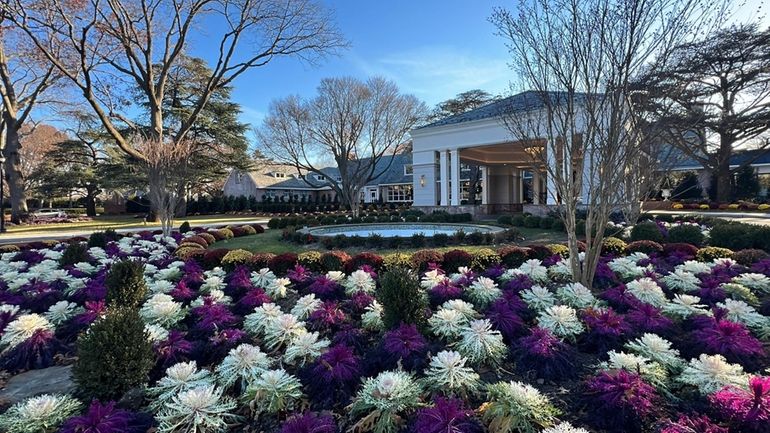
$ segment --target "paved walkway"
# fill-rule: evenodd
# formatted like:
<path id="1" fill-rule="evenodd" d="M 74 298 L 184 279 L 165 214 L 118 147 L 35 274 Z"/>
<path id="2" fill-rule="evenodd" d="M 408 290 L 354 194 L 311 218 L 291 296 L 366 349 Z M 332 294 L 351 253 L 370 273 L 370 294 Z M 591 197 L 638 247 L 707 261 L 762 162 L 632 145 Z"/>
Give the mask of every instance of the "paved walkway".
<path id="1" fill-rule="evenodd" d="M 761 225 L 770 225 L 770 213 L 749 212 L 729 211 L 713 211 L 705 212 L 676 210 L 678 211 L 660 210 L 655 210 L 648 213 L 657 214 L 686 215 L 710 217 L 716 217 L 736 221 Z"/>
<path id="2" fill-rule="evenodd" d="M 58 233 L 46 232 L 30 234 L 22 234 L 16 235 L 12 233 L 8 233 L 0 234 L 0 244 L 12 244 L 25 243 L 35 241 L 55 239 L 66 239 L 74 237 L 87 237 L 92 233 L 102 229 L 90 229 L 88 230 L 79 230 L 63 231 Z M 150 230 L 151 231 L 162 229 L 160 225 L 148 225 L 146 226 L 114 230 L 119 233 L 132 233 Z M 268 221 L 267 217 L 251 220 L 239 220 L 235 223 L 244 225 L 257 223 L 265 225 Z M 216 222 L 218 223 L 200 224 L 190 224 L 193 226 L 205 227 L 222 226 L 228 224 L 225 222 Z"/>

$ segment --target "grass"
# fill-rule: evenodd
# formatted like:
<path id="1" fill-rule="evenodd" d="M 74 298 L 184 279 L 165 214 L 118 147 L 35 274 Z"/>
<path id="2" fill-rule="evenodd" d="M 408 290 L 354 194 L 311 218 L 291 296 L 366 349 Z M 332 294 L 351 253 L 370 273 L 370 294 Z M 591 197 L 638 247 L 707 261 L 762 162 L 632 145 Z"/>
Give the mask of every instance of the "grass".
<path id="1" fill-rule="evenodd" d="M 278 254 L 279 253 L 292 252 L 296 253 L 313 250 L 325 250 L 320 244 L 300 245 L 281 239 L 282 230 L 267 230 L 264 234 L 245 236 L 217 242 L 209 248 L 243 249 L 256 253 L 262 252 Z M 525 239 L 520 243 L 524 245 L 537 244 L 560 243 L 566 241 L 566 234 L 548 230 L 525 228 L 518 228 Z M 402 252 L 409 253 L 429 247 L 411 248 L 405 248 L 396 249 L 377 249 L 377 254 L 387 254 L 395 252 Z M 465 246 L 459 247 L 455 246 L 435 248 L 440 251 L 446 251 L 459 248 L 471 252 L 483 248 L 489 248 L 485 245 L 479 246 Z M 347 247 L 345 251 L 354 252 L 372 250 L 370 248 Z"/>
<path id="2" fill-rule="evenodd" d="M 78 231 L 116 229 L 128 229 L 148 227 L 156 227 L 159 223 L 149 223 L 145 224 L 142 218 L 138 218 L 132 215 L 108 215 L 95 217 L 90 221 L 86 221 L 70 223 L 58 223 L 34 225 L 26 225 L 8 226 L 7 233 L 17 235 L 50 233 L 55 236 L 61 233 Z M 232 222 L 245 221 L 249 221 L 261 218 L 255 215 L 205 215 L 203 216 L 192 216 L 180 219 L 176 223 L 177 226 L 185 221 L 189 221 L 192 225 L 201 224 L 215 224 L 219 223 L 224 224 Z"/>

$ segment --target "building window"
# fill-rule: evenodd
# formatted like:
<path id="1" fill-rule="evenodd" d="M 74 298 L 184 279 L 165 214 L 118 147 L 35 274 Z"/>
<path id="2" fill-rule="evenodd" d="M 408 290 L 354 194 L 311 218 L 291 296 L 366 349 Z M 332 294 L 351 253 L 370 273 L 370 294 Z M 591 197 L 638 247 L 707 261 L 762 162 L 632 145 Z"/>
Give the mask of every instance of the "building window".
<path id="1" fill-rule="evenodd" d="M 236 175 L 236 184 L 241 184 L 242 182 L 242 173 L 238 172 Z"/>
<path id="2" fill-rule="evenodd" d="M 412 175 L 413 173 L 413 165 L 411 164 L 405 164 L 404 167 L 404 175 Z"/>
<path id="3" fill-rule="evenodd" d="M 287 174 L 283 173 L 276 172 L 273 174 L 275 178 L 285 178 Z"/>
<path id="4" fill-rule="evenodd" d="M 325 181 L 326 179 L 327 178 L 323 175 L 315 174 L 314 177 L 316 181 Z"/>
<path id="5" fill-rule="evenodd" d="M 388 202 L 405 202 L 412 201 L 412 192 L 413 188 L 412 185 L 394 185 L 386 187 L 386 196 Z"/>

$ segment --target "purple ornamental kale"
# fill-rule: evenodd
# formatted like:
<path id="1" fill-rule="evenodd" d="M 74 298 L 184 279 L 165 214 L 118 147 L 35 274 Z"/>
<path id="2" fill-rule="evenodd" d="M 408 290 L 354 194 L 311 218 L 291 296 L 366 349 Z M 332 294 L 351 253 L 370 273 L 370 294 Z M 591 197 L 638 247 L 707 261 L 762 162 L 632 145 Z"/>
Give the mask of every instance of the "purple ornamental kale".
<path id="1" fill-rule="evenodd" d="M 62 343 L 55 337 L 52 331 L 43 329 L 38 329 L 28 338 L 8 351 L 4 352 L 0 358 L 0 368 L 13 373 L 24 370 L 39 369 L 50 367 L 54 364 L 54 355 L 62 352 L 66 349 Z"/>
<path id="2" fill-rule="evenodd" d="M 401 324 L 399 327 L 386 333 L 383 338 L 383 347 L 385 351 L 391 355 L 397 356 L 401 358 L 406 358 L 412 355 L 423 352 L 427 347 L 427 342 L 417 329 L 416 325 L 412 324 Z"/>
<path id="3" fill-rule="evenodd" d="M 763 259 L 758 262 L 754 263 L 751 267 L 750 271 L 753 273 L 760 273 L 770 277 L 770 259 Z"/>
<path id="4" fill-rule="evenodd" d="M 190 288 L 190 284 L 186 278 L 183 278 L 169 294 L 175 301 L 184 302 L 188 301 L 196 297 L 196 293 Z"/>
<path id="5" fill-rule="evenodd" d="M 755 376 L 750 378 L 748 390 L 735 387 L 726 387 L 710 396 L 709 399 L 711 403 L 723 418 L 740 427 L 739 431 L 749 433 L 765 433 L 770 422 L 770 377 Z"/>
<path id="6" fill-rule="evenodd" d="M 254 311 L 254 309 L 266 303 L 271 302 L 271 298 L 260 288 L 253 288 L 246 293 L 236 304 L 233 309 L 237 314 L 246 315 Z"/>
<path id="7" fill-rule="evenodd" d="M 603 353 L 620 345 L 625 335 L 631 332 L 631 328 L 626 322 L 623 316 L 619 315 L 610 307 L 602 309 L 598 309 L 590 308 L 585 310 L 581 316 L 588 329 L 588 333 L 584 335 L 584 342 L 591 348 L 599 353 Z"/>
<path id="8" fill-rule="evenodd" d="M 530 335 L 519 339 L 514 345 L 513 354 L 517 361 L 517 367 L 523 372 L 534 371 L 538 377 L 549 380 L 559 380 L 576 376 L 577 372 L 574 363 L 573 349 L 551 333 L 547 328 L 534 327 Z"/>
<path id="9" fill-rule="evenodd" d="M 625 312 L 641 303 L 629 292 L 624 284 L 620 284 L 604 291 L 599 296 L 600 298 L 606 300 L 617 312 Z"/>
<path id="10" fill-rule="evenodd" d="M 638 304 L 625 315 L 625 319 L 632 328 L 638 332 L 645 333 L 655 333 L 661 335 L 670 333 L 674 326 L 673 321 L 661 313 L 661 310 L 649 304 L 643 303 L 636 303 Z"/>
<path id="11" fill-rule="evenodd" d="M 346 318 L 345 314 L 336 301 L 325 301 L 315 310 L 310 315 L 309 320 L 314 328 L 321 329 L 330 329 L 338 326 L 345 322 Z"/>
<path id="12" fill-rule="evenodd" d="M 440 305 L 449 300 L 454 299 L 459 299 L 462 295 L 463 289 L 449 280 L 445 280 L 440 283 L 429 290 L 429 297 L 431 304 L 435 306 Z"/>
<path id="13" fill-rule="evenodd" d="M 305 283 L 311 279 L 311 275 L 307 268 L 298 263 L 296 263 L 292 269 L 288 270 L 286 275 L 294 285 L 301 285 Z"/>
<path id="14" fill-rule="evenodd" d="M 171 330 L 166 340 L 154 344 L 153 348 L 160 364 L 165 367 L 173 365 L 180 362 L 184 362 L 188 360 L 193 351 L 194 347 L 193 343 L 185 339 L 185 333 L 178 330 Z"/>
<path id="15" fill-rule="evenodd" d="M 729 430 L 716 424 L 706 415 L 690 414 L 679 414 L 679 418 L 675 421 L 671 420 L 664 421 L 660 427 L 659 433 L 728 433 Z"/>
<path id="16" fill-rule="evenodd" d="M 702 352 L 710 354 L 722 354 L 729 362 L 754 365 L 757 358 L 764 357 L 764 350 L 761 342 L 751 335 L 744 325 L 726 320 L 718 320 L 708 326 L 693 331 L 691 340 Z"/>
<path id="17" fill-rule="evenodd" d="M 637 374 L 622 370 L 603 371 L 588 380 L 586 384 L 586 396 L 591 411 L 592 421 L 596 426 L 614 431 L 621 431 L 636 432 L 640 431 L 641 422 L 653 414 L 660 399 L 654 387 L 648 384 Z"/>
<path id="18" fill-rule="evenodd" d="M 464 408 L 462 400 L 456 399 L 447 399 L 439 397 L 435 399 L 433 406 L 421 409 L 417 414 L 416 420 L 414 426 L 414 433 L 483 433 L 483 428 L 477 421 L 472 418 L 473 411 Z"/>
<path id="19" fill-rule="evenodd" d="M 332 299 L 340 295 L 341 286 L 335 281 L 323 275 L 316 278 L 308 287 L 309 291 L 321 299 Z"/>
<path id="20" fill-rule="evenodd" d="M 373 302 L 375 298 L 367 293 L 363 291 L 358 291 L 351 295 L 345 304 L 349 310 L 354 314 L 358 315 L 362 314 L 369 305 Z"/>
<path id="21" fill-rule="evenodd" d="M 121 409 L 116 409 L 115 402 L 109 402 L 102 404 L 97 400 L 93 400 L 84 415 L 73 417 L 64 422 L 59 433 L 126 433 L 132 431 L 139 431 L 131 427 L 134 416 L 132 413 Z"/>
<path id="22" fill-rule="evenodd" d="M 283 424 L 279 433 L 334 433 L 338 430 L 333 417 L 330 415 L 320 415 L 313 412 L 308 412 L 304 414 L 297 414 L 287 419 Z"/>
<path id="23" fill-rule="evenodd" d="M 527 275 L 522 274 L 518 274 L 513 276 L 513 278 L 502 286 L 502 290 L 506 292 L 509 291 L 516 293 L 529 289 L 533 287 L 534 283 Z"/>
<path id="24" fill-rule="evenodd" d="M 496 280 L 505 273 L 505 268 L 500 264 L 495 264 L 490 267 L 484 271 L 482 275 L 486 277 L 491 279 Z"/>
<path id="25" fill-rule="evenodd" d="M 237 266 L 227 277 L 227 286 L 225 293 L 231 296 L 238 294 L 253 287 L 250 278 L 250 270 L 244 266 Z"/>
<path id="26" fill-rule="evenodd" d="M 194 330 L 200 333 L 207 334 L 211 334 L 217 330 L 234 326 L 239 320 L 230 311 L 227 306 L 219 303 L 214 303 L 210 298 L 206 298 L 203 305 L 192 309 L 192 313 L 196 320 Z"/>
<path id="27" fill-rule="evenodd" d="M 518 336 L 522 335 L 526 332 L 527 328 L 523 320 L 517 313 L 516 307 L 511 304 L 505 297 L 495 300 L 486 313 L 486 316 L 491 322 L 496 329 L 500 331 L 504 338 L 509 341 Z"/>

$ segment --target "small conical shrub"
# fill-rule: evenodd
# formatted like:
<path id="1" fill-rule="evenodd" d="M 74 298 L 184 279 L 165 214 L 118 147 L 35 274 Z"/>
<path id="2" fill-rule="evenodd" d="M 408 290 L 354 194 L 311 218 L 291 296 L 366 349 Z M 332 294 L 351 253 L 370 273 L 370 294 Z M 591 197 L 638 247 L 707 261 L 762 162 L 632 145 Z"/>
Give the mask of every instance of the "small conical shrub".
<path id="1" fill-rule="evenodd" d="M 88 252 L 87 254 L 88 247 L 84 244 L 80 242 L 75 242 L 70 244 L 69 244 L 62 254 L 60 261 L 60 265 L 63 266 L 73 265 L 77 263 L 84 262 L 88 261 Z"/>
<path id="2" fill-rule="evenodd" d="M 383 274 L 380 279 L 380 286 L 376 294 L 376 298 L 383 308 L 383 321 L 387 329 L 393 329 L 403 323 L 408 324 L 414 324 L 423 329 L 426 323 L 426 311 L 428 307 L 427 294 L 422 289 L 416 274 L 407 268 L 396 268 Z"/>
<path id="3" fill-rule="evenodd" d="M 179 230 L 180 233 L 186 233 L 190 231 L 191 231 L 191 226 L 189 222 L 187 220 L 180 225 Z"/>
<path id="4" fill-rule="evenodd" d="M 130 389 L 144 385 L 147 381 L 149 373 L 154 364 L 154 353 L 143 323 L 137 310 L 123 307 L 108 310 L 106 316 L 98 320 L 78 339 L 77 346 L 78 359 L 73 368 L 73 375 L 79 394 L 88 399 L 96 398 L 102 400 L 117 400 Z"/>
<path id="5" fill-rule="evenodd" d="M 134 260 L 123 260 L 112 265 L 106 277 L 105 284 L 107 291 L 106 299 L 108 306 L 138 308 L 144 300 L 147 292 L 147 287 L 144 278 L 144 264 Z"/>

